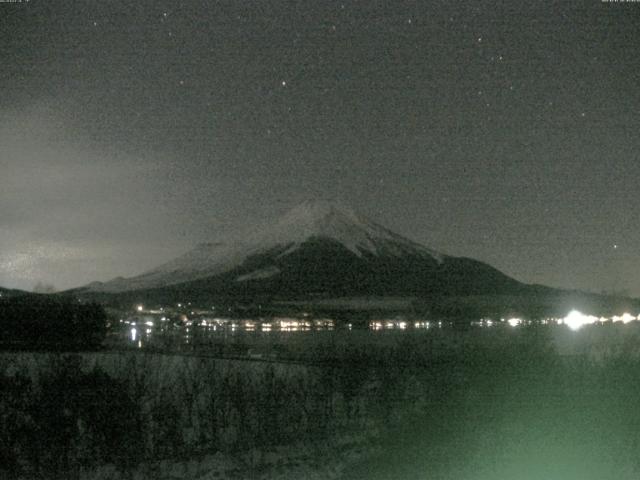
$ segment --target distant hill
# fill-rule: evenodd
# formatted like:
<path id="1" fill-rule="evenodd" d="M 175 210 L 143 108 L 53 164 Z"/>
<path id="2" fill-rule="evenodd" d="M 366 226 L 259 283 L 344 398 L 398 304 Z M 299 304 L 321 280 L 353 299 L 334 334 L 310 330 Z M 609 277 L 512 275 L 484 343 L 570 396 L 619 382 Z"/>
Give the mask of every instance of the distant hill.
<path id="1" fill-rule="evenodd" d="M 13 289 L 9 289 L 0 287 L 0 298 L 9 298 L 17 296 L 25 295 L 29 295 L 31 293 L 21 290 Z"/>

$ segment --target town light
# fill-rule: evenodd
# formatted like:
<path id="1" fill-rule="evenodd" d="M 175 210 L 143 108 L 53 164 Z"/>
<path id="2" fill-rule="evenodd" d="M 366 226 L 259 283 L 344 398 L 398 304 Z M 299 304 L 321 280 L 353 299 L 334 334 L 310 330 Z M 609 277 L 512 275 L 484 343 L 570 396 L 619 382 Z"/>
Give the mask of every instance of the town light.
<path id="1" fill-rule="evenodd" d="M 522 320 L 518 318 L 510 318 L 507 320 L 508 324 L 512 327 L 515 327 L 521 324 L 522 322 Z"/>
<path id="2" fill-rule="evenodd" d="M 579 330 L 582 326 L 592 324 L 600 320 L 596 316 L 585 315 L 580 312 L 576 310 L 572 310 L 563 320 L 563 323 L 568 326 L 572 330 Z"/>

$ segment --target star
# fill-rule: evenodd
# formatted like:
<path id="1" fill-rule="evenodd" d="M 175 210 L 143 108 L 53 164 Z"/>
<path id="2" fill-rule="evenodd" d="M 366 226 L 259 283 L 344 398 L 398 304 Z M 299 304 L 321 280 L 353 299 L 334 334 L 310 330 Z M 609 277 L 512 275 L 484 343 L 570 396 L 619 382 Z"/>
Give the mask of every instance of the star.
<path id="1" fill-rule="evenodd" d="M 284 80 L 282 80 L 281 83 L 282 87 L 286 87 L 287 86 L 287 82 Z"/>

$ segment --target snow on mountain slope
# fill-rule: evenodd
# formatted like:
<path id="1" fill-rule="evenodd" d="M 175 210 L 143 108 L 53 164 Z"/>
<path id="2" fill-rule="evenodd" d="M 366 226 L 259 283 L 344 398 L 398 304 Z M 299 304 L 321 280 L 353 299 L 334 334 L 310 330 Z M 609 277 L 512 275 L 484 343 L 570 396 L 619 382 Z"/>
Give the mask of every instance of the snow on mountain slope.
<path id="1" fill-rule="evenodd" d="M 328 239 L 340 244 L 356 256 L 361 257 L 365 254 L 376 256 L 418 256 L 432 258 L 441 263 L 444 257 L 434 251 L 394 233 L 349 209 L 327 201 L 307 201 L 292 209 L 271 227 L 248 236 L 248 240 L 243 244 L 201 244 L 191 251 L 144 274 L 126 279 L 118 279 L 97 285 L 93 284 L 87 287 L 93 291 L 116 292 L 166 286 L 222 274 L 242 265 L 248 257 L 278 250 L 278 257 L 283 257 L 293 252 L 310 239 Z M 235 279 L 239 282 L 266 278 L 280 274 L 279 268 L 273 266 L 240 275 Z"/>
<path id="2" fill-rule="evenodd" d="M 129 278 L 120 277 L 105 283 L 95 282 L 87 286 L 90 290 L 102 292 L 117 292 L 158 287 L 175 284 L 222 273 L 242 263 L 245 257 L 242 253 L 242 245 L 228 245 L 220 243 L 204 243 L 198 245 L 192 250 L 156 268 L 137 276 Z"/>
<path id="3" fill-rule="evenodd" d="M 388 254 L 400 256 L 408 253 L 431 256 L 441 262 L 441 255 L 436 252 L 398 235 L 349 209 L 327 201 L 307 201 L 297 206 L 280 219 L 273 228 L 257 236 L 256 245 L 268 249 L 280 245 L 291 245 L 284 255 L 298 248 L 300 244 L 312 237 L 319 237 L 331 239 L 341 244 L 356 255 L 360 257 L 365 252 L 375 255 Z"/>
<path id="4" fill-rule="evenodd" d="M 271 277 L 280 273 L 281 272 L 279 268 L 275 266 L 272 266 L 256 270 L 250 273 L 238 276 L 235 281 L 241 282 L 251 280 L 265 279 Z"/>

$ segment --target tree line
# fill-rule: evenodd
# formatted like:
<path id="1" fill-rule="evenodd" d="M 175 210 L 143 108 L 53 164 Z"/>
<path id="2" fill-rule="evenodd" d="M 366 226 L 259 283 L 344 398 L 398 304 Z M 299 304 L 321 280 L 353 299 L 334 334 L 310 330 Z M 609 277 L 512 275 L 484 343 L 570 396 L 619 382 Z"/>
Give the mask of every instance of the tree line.
<path id="1" fill-rule="evenodd" d="M 104 309 L 96 303 L 80 303 L 68 297 L 41 295 L 25 295 L 0 300 L 0 346 L 4 348 L 21 348 L 59 350 L 95 349 L 100 345 L 106 335 L 107 319 Z"/>

